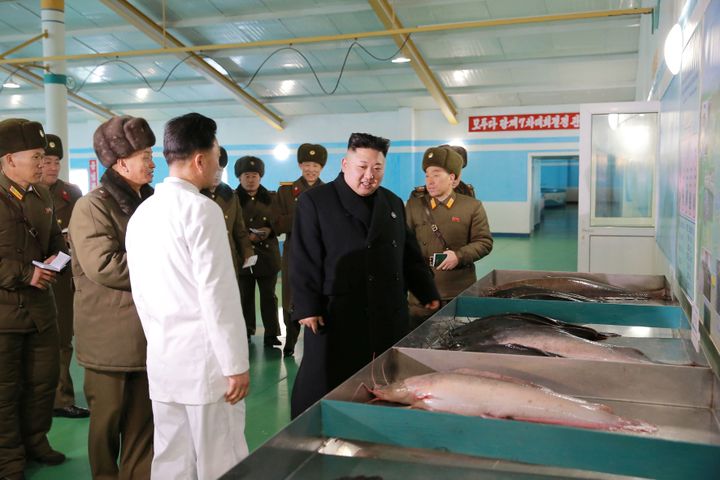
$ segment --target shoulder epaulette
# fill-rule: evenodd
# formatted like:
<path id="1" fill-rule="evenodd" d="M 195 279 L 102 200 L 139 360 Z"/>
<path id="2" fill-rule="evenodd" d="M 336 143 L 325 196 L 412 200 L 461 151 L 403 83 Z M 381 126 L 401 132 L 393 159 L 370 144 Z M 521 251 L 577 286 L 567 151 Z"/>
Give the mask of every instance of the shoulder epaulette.
<path id="1" fill-rule="evenodd" d="M 291 186 L 295 183 L 292 181 L 286 181 L 284 182 L 279 182 L 279 185 L 282 186 Z"/>

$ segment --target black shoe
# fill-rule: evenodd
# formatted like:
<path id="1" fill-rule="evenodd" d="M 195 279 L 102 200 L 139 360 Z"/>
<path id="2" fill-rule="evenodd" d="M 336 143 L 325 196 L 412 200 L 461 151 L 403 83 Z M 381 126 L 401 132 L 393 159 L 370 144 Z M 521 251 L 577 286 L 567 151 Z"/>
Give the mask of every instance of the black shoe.
<path id="1" fill-rule="evenodd" d="M 51 449 L 50 451 L 44 454 L 37 456 L 31 456 L 30 459 L 36 462 L 46 465 L 51 466 L 60 465 L 66 460 L 66 456 L 60 452 Z"/>
<path id="2" fill-rule="evenodd" d="M 70 406 L 61 408 L 55 408 L 53 411 L 53 416 L 56 417 L 72 418 L 74 419 L 81 418 L 85 418 L 89 417 L 90 413 L 88 409 L 80 407 L 75 405 Z"/>
<path id="3" fill-rule="evenodd" d="M 265 337 L 264 341 L 264 345 L 268 347 L 272 347 L 282 345 L 282 342 L 276 337 Z"/>
<path id="4" fill-rule="evenodd" d="M 283 355 L 286 357 L 290 357 L 294 356 L 294 349 L 290 350 L 291 349 L 283 349 Z"/>

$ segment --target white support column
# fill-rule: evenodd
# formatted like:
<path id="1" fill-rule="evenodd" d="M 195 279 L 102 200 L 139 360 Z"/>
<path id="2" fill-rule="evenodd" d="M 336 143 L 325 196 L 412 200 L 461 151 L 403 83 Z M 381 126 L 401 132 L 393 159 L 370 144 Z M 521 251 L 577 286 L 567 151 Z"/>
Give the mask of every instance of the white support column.
<path id="1" fill-rule="evenodd" d="M 67 107 L 66 61 L 51 61 L 44 64 L 48 69 L 44 76 L 44 83 L 46 118 L 44 125 L 45 132 L 57 135 L 62 139 L 64 151 L 64 160 L 61 164 L 60 177 L 67 181 L 69 177 L 68 131 Z M 42 29 L 48 32 L 48 37 L 43 39 L 43 56 L 65 55 L 65 27 L 64 0 L 40 0 Z"/>

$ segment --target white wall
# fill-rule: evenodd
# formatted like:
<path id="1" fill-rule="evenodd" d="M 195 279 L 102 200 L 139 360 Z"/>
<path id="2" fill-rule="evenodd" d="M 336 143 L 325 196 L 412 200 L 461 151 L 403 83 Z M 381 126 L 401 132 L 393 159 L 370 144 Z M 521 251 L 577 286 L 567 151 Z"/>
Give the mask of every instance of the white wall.
<path id="1" fill-rule="evenodd" d="M 459 141 L 465 145 L 469 154 L 468 167 L 464 170 L 463 179 L 474 186 L 488 213 L 491 230 L 496 233 L 529 234 L 533 230 L 529 190 L 531 169 L 527 167 L 528 152 L 577 152 L 578 130 L 539 132 L 468 133 L 468 115 L 569 112 L 578 111 L 578 105 L 558 105 L 465 110 L 458 113 L 459 124 L 451 126 L 438 110 L 416 111 L 405 108 L 392 112 L 288 117 L 285 129 L 279 132 L 256 118 L 217 118 L 219 142 L 228 149 L 231 160 L 230 171 L 235 158 L 250 154 L 258 156 L 266 162 L 266 175 L 262 182 L 270 189 L 277 189 L 278 182 L 294 180 L 299 174 L 295 160 L 295 150 L 299 144 L 306 142 L 321 143 L 329 149 L 329 161 L 321 177 L 327 182 L 337 175 L 349 135 L 353 132 L 366 132 L 390 138 L 392 142 L 384 185 L 406 200 L 412 188 L 425 182 L 420 162 L 425 149 L 438 144 Z M 72 123 L 69 130 L 70 156 L 72 168 L 82 168 L 93 155 L 92 136 L 100 122 Z M 155 150 L 156 172 L 155 183 L 167 176 L 167 169 L 161 153 L 163 122 L 149 122 L 158 139 Z M 292 150 L 288 160 L 274 159 L 273 150 L 278 144 L 285 144 Z M 230 172 L 229 183 L 234 186 L 237 182 Z"/>

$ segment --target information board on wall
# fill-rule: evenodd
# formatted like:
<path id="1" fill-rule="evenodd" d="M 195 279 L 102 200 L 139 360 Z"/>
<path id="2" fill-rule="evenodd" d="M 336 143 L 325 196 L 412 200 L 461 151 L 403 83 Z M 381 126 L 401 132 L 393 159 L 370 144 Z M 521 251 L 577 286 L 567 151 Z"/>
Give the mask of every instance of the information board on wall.
<path id="1" fill-rule="evenodd" d="M 679 105 L 679 91 L 680 79 L 676 76 L 671 82 L 664 94 L 661 104 L 658 167 L 657 171 L 658 197 L 657 226 L 656 240 L 658 245 L 668 260 L 674 272 L 676 262 L 678 211 L 677 201 L 678 175 L 679 168 L 678 161 Z"/>
<path id="2" fill-rule="evenodd" d="M 678 231 L 676 256 L 678 280 L 681 286 L 691 299 L 695 298 L 695 274 L 696 257 L 695 252 L 697 211 L 696 206 L 698 174 L 699 109 L 700 101 L 699 95 L 700 55 L 700 37 L 697 29 L 683 50 L 681 76 L 679 132 L 680 141 L 678 187 Z"/>
<path id="3" fill-rule="evenodd" d="M 706 11 L 703 32 L 703 66 L 700 113 L 699 160 L 698 221 L 697 237 L 698 287 L 695 299 L 702 322 L 713 338 L 716 345 L 720 345 L 720 286 L 717 281 L 720 270 L 720 47 L 717 38 L 712 38 L 711 33 L 720 31 L 720 2 L 712 2 Z"/>

